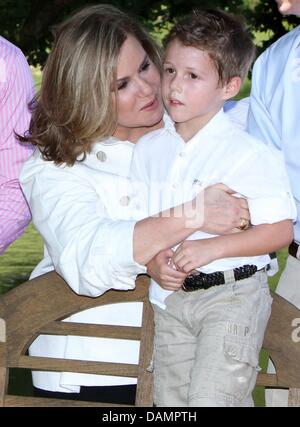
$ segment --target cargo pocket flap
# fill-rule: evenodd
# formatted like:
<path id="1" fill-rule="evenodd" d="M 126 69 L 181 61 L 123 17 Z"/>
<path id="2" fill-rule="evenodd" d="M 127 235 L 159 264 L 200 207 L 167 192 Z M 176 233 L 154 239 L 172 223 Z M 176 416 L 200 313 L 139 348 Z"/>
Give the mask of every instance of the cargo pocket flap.
<path id="1" fill-rule="evenodd" d="M 243 363 L 247 363 L 253 367 L 258 367 L 259 359 L 259 351 L 255 347 L 248 343 L 243 341 L 237 337 L 230 337 L 226 336 L 224 339 L 224 353 L 228 356 L 235 360 Z"/>

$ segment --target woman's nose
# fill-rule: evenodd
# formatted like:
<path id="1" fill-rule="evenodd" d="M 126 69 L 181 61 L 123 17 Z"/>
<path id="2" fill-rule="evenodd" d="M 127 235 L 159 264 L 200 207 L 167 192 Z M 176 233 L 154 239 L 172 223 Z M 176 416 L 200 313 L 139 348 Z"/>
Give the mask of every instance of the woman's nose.
<path id="1" fill-rule="evenodd" d="M 144 79 L 140 78 L 142 79 L 139 79 L 139 84 L 138 82 L 139 87 L 139 91 L 142 96 L 146 96 L 150 95 L 153 91 L 151 83 L 148 80 Z"/>

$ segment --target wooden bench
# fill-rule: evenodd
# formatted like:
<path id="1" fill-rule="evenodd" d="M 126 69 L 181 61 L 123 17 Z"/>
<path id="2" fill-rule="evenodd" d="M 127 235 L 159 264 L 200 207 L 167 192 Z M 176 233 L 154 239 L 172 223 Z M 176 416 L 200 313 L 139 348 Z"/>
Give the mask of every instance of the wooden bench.
<path id="1" fill-rule="evenodd" d="M 300 406 L 300 314 L 300 310 L 278 295 L 273 293 L 272 295 L 273 299 L 272 310 L 271 316 L 269 320 L 264 339 L 263 348 L 269 355 L 275 367 L 276 374 L 269 374 L 259 373 L 257 381 L 257 385 L 268 387 L 289 389 L 288 406 Z M 298 332 L 295 325 L 298 324 Z"/>
<path id="2" fill-rule="evenodd" d="M 123 406 L 104 403 L 88 402 L 7 395 L 7 386 L 10 368 L 25 368 L 33 370 L 39 370 L 69 372 L 136 377 L 137 381 L 137 388 L 135 406 L 152 406 L 152 375 L 146 370 L 151 363 L 153 343 L 153 316 L 152 309 L 148 301 L 149 278 L 141 275 L 137 280 L 135 291 L 116 291 L 112 290 L 97 298 L 86 297 L 75 294 L 62 278 L 56 272 L 51 272 L 32 280 L 24 283 L 0 296 L 0 406 Z M 131 340 L 140 340 L 140 356 L 138 365 L 110 363 L 40 357 L 32 357 L 26 354 L 28 347 L 39 334 L 62 335 L 69 335 L 126 339 Z M 60 321 L 71 315 L 90 308 L 108 304 L 139 301 L 143 302 L 142 327 L 132 327 L 64 322 Z"/>
<path id="3" fill-rule="evenodd" d="M 153 342 L 153 313 L 148 301 L 149 278 L 145 276 L 138 277 L 135 291 L 109 291 L 97 299 L 76 295 L 58 274 L 51 272 L 27 282 L 0 296 L 0 406 L 122 406 L 104 403 L 72 401 L 9 395 L 7 393 L 7 385 L 10 368 L 24 368 L 38 370 L 77 372 L 137 377 L 136 406 L 152 406 L 152 374 L 146 370 L 151 362 Z M 263 346 L 270 356 L 276 368 L 276 374 L 259 373 L 256 385 L 289 389 L 289 406 L 300 406 L 300 329 L 297 334 L 295 319 L 300 319 L 300 311 L 278 295 L 273 294 L 272 314 L 268 324 Z M 32 341 L 40 334 L 86 336 L 140 340 L 140 356 L 138 365 L 33 357 L 25 354 Z M 134 301 L 143 301 L 143 319 L 142 328 L 60 322 L 66 317 L 86 309 L 107 304 Z"/>

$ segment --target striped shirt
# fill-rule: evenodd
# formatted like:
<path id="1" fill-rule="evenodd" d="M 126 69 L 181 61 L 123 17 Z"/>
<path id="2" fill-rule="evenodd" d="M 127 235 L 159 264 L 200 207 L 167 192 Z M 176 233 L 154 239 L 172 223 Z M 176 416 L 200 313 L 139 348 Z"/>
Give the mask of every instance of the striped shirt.
<path id="1" fill-rule="evenodd" d="M 14 135 L 14 131 L 22 135 L 29 128 L 30 115 L 27 104 L 32 98 L 34 94 L 34 89 L 33 82 L 29 66 L 22 52 L 15 46 L 0 36 L 0 256 L 9 245 L 21 235 L 31 219 L 29 209 L 25 200 L 19 184 L 19 175 L 22 165 L 32 152 L 33 148 L 19 143 Z"/>

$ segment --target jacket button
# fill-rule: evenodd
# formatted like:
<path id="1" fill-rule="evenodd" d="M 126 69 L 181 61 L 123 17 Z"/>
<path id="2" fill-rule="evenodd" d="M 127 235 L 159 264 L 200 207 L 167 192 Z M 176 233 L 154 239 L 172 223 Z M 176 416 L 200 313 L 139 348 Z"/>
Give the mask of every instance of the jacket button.
<path id="1" fill-rule="evenodd" d="M 119 201 L 121 206 L 128 206 L 130 202 L 130 197 L 128 196 L 123 196 L 119 199 L 121 200 Z"/>
<path id="2" fill-rule="evenodd" d="M 96 156 L 99 161 L 104 162 L 106 161 L 107 157 L 106 153 L 102 151 L 98 151 L 100 152 L 97 152 Z"/>

